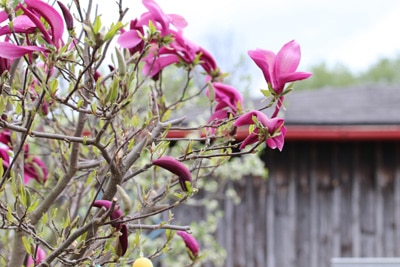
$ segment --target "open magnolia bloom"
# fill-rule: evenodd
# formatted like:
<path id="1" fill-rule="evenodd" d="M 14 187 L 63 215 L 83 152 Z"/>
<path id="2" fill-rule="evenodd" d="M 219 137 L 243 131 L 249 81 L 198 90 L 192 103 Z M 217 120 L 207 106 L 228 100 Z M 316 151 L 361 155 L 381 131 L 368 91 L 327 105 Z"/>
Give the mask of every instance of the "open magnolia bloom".
<path id="1" fill-rule="evenodd" d="M 295 72 L 300 62 L 301 57 L 301 53 L 299 44 L 293 40 L 283 46 L 280 51 L 276 54 L 272 51 L 263 49 L 249 50 L 248 54 L 262 71 L 268 84 L 278 96 L 283 93 L 286 83 L 305 79 L 311 76 L 312 74 L 308 72 Z"/>
<path id="2" fill-rule="evenodd" d="M 234 124 L 237 127 L 247 125 L 254 125 L 254 128 L 244 140 L 240 146 L 240 149 L 242 149 L 249 145 L 259 142 L 260 140 L 264 140 L 269 148 L 273 149 L 277 148 L 281 151 L 283 149 L 284 141 L 284 137 L 286 132 L 286 128 L 284 126 L 284 118 L 270 118 L 262 112 L 257 110 L 253 110 L 244 114 L 237 119 Z"/>

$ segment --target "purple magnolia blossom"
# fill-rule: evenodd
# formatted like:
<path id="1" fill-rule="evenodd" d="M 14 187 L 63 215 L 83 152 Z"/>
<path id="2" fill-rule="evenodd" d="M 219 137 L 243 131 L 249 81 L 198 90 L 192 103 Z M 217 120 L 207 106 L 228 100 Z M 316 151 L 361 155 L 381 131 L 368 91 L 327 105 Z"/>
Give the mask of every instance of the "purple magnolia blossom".
<path id="1" fill-rule="evenodd" d="M 161 70 L 170 65 L 174 64 L 185 63 L 189 65 L 192 64 L 198 64 L 203 67 L 207 74 L 213 77 L 218 76 L 219 71 L 214 59 L 205 49 L 197 45 L 188 39 L 184 37 L 182 32 L 171 31 L 171 35 L 173 40 L 168 46 L 158 47 L 158 44 L 152 44 L 149 54 L 144 58 L 145 64 L 146 63 L 143 70 L 144 74 L 153 77 L 157 77 Z"/>
<path id="2" fill-rule="evenodd" d="M 142 14 L 139 25 L 148 26 L 150 20 L 154 24 L 161 33 L 162 37 L 166 36 L 170 34 L 171 25 L 175 27 L 179 31 L 180 31 L 187 26 L 187 22 L 182 16 L 175 14 L 165 14 L 163 11 L 154 0 L 143 0 L 142 2 L 144 6 L 148 9 L 148 12 Z"/>
<path id="3" fill-rule="evenodd" d="M 0 42 L 0 57 L 8 59 L 13 59 L 18 58 L 36 51 L 43 52 L 48 51 L 45 47 L 30 45 L 29 34 L 35 34 L 39 31 L 43 39 L 49 44 L 58 48 L 62 43 L 62 37 L 64 29 L 64 25 L 63 20 L 59 13 L 50 5 L 40 0 L 25 0 L 25 3 L 19 3 L 14 10 L 17 11 L 19 15 L 14 18 L 12 22 L 13 28 L 11 29 L 8 24 L 0 27 L 0 36 L 6 36 L 5 41 Z M 10 40 L 9 36 L 14 33 L 25 34 L 27 38 L 26 39 L 27 45 L 16 45 L 9 42 Z M 0 23 L 5 21 L 9 18 L 5 11 L 0 11 Z"/>
<path id="4" fill-rule="evenodd" d="M 245 138 L 239 148 L 242 149 L 249 145 L 256 143 L 262 140 L 266 139 L 266 145 L 272 149 L 278 148 L 281 151 L 283 148 L 284 142 L 284 138 L 286 133 L 286 129 L 284 126 L 284 119 L 280 118 L 268 118 L 268 116 L 260 111 L 254 110 L 244 114 L 237 119 L 234 124 L 237 127 L 247 125 L 255 124 L 255 119 L 263 129 L 256 128 Z M 266 134 L 262 136 L 259 134 Z"/>
<path id="5" fill-rule="evenodd" d="M 44 162 L 38 158 L 38 157 L 27 154 L 26 156 L 25 154 L 24 169 L 24 183 L 27 184 L 32 179 L 36 180 L 37 182 L 42 183 L 46 182 L 46 181 L 48 177 L 48 171 L 46 166 Z"/>
<path id="6" fill-rule="evenodd" d="M 46 253 L 39 245 L 37 248 L 36 254 L 34 258 L 36 259 L 34 260 L 32 256 L 29 255 L 28 260 L 27 258 L 26 266 L 29 267 L 33 267 L 39 265 L 46 257 Z"/>
<path id="7" fill-rule="evenodd" d="M 9 71 L 11 67 L 11 60 L 7 58 L 0 57 L 0 75 L 4 73 L 5 71 Z"/>
<path id="8" fill-rule="evenodd" d="M 122 32 L 117 41 L 120 46 L 129 50 L 131 54 L 143 51 L 145 32 L 144 27 L 148 27 L 150 20 L 160 33 L 161 37 L 170 36 L 172 41 L 166 46 L 159 47 L 159 41 L 149 40 L 150 47 L 150 51 L 144 59 L 145 65 L 143 70 L 144 74 L 156 79 L 161 70 L 170 65 L 184 62 L 187 64 L 198 64 L 204 68 L 205 72 L 213 77 L 219 76 L 219 71 L 213 57 L 203 48 L 191 42 L 183 36 L 183 30 L 187 25 L 186 20 L 181 16 L 174 14 L 165 14 L 157 4 L 152 0 L 143 0 L 143 4 L 149 10 L 138 19 L 132 20 L 130 24 L 130 30 Z"/>
<path id="9" fill-rule="evenodd" d="M 48 175 L 48 170 L 44 162 L 37 157 L 29 154 L 29 148 L 28 144 L 25 144 L 24 149 L 24 184 L 27 184 L 32 179 L 36 180 L 37 182 L 42 183 L 46 182 Z M 10 164 L 10 158 L 9 153 L 13 154 L 12 153 L 12 148 L 10 132 L 7 130 L 0 132 L 0 156 L 3 161 L 3 168 L 8 168 Z"/>
<path id="10" fill-rule="evenodd" d="M 186 183 L 187 182 L 191 182 L 192 178 L 191 174 L 189 170 L 185 165 L 174 158 L 170 156 L 164 156 L 159 158 L 152 161 L 153 164 L 157 166 L 161 167 L 171 172 L 179 177 L 179 182 L 182 189 L 182 190 L 187 192 L 188 190 Z"/>
<path id="11" fill-rule="evenodd" d="M 242 106 L 243 104 L 243 98 L 240 92 L 235 88 L 229 85 L 222 83 L 218 82 L 214 82 L 212 83 L 215 93 L 215 101 L 218 103 L 216 107 L 216 110 L 220 110 L 226 108 L 236 113 L 237 110 L 239 105 Z M 209 90 L 207 90 L 205 94 L 209 95 Z"/>
<path id="12" fill-rule="evenodd" d="M 131 49 L 139 45 L 143 45 L 143 41 L 141 36 L 144 36 L 144 31 L 143 27 L 148 27 L 150 20 L 161 33 L 161 38 L 171 34 L 171 26 L 175 26 L 176 30 L 180 31 L 187 26 L 187 22 L 182 16 L 174 14 L 165 14 L 155 1 L 151 0 L 143 0 L 142 2 L 144 6 L 148 9 L 148 12 L 143 13 L 139 19 L 132 20 L 130 26 L 130 30 L 122 33 L 117 40 L 117 43 L 122 47 Z"/>
<path id="13" fill-rule="evenodd" d="M 135 19 L 130 21 L 130 30 L 128 31 L 124 31 L 124 29 L 119 37 L 118 36 L 117 42 L 121 47 L 126 48 L 128 49 L 131 55 L 135 54 L 137 52 L 142 52 L 144 48 L 145 43 L 144 40 L 138 35 L 144 36 L 144 31 L 143 26 L 138 26 L 139 20 Z"/>
<path id="14" fill-rule="evenodd" d="M 281 95 L 284 89 L 286 83 L 305 79 L 311 76 L 312 74 L 308 72 L 295 72 L 300 62 L 301 54 L 299 44 L 293 40 L 283 46 L 279 52 L 275 55 L 272 51 L 260 49 L 253 50 L 249 50 L 248 54 L 262 71 L 267 82 L 277 95 Z"/>
<path id="15" fill-rule="evenodd" d="M 189 257 L 193 260 L 194 260 L 198 257 L 199 251 L 199 247 L 197 242 L 195 238 L 190 234 L 184 231 L 177 231 L 177 233 L 183 240 L 188 250 Z"/>
<path id="16" fill-rule="evenodd" d="M 2 160 L 3 169 L 7 169 L 8 168 L 10 164 L 10 160 L 9 153 L 10 149 L 5 147 L 1 147 L 0 145 L 0 157 Z"/>
<path id="17" fill-rule="evenodd" d="M 50 26 L 51 36 L 51 42 L 48 42 L 58 47 L 61 43 L 62 37 L 64 30 L 64 26 L 63 19 L 59 13 L 50 5 L 40 0 L 25 0 L 25 4 L 28 6 L 26 10 L 20 3 L 20 6 L 32 20 L 37 26 L 44 36 L 46 31 L 43 31 L 44 27 L 42 23 L 35 19 L 40 19 L 40 17 L 44 18 L 48 22 Z M 35 16 L 33 18 L 27 10 L 31 11 Z"/>
<path id="18" fill-rule="evenodd" d="M 227 118 L 231 115 L 235 116 L 237 113 L 239 107 L 240 109 L 243 105 L 243 98 L 240 92 L 235 88 L 229 85 L 218 82 L 213 82 L 212 84 L 215 95 L 215 100 L 217 104 L 212 115 L 208 121 L 213 123 L 218 126 L 221 122 L 221 121 Z M 210 94 L 209 89 L 207 89 L 206 94 L 208 97 Z M 212 127 L 211 132 L 215 131 Z"/>
<path id="19" fill-rule="evenodd" d="M 121 248 L 120 255 L 121 256 L 122 256 L 126 253 L 128 246 L 128 229 L 125 223 L 112 222 L 112 226 L 118 230 L 121 234 L 119 237 L 119 247 Z M 112 206 L 112 201 L 106 200 L 98 200 L 94 201 L 93 206 L 100 208 L 105 207 L 108 211 Z M 118 206 L 115 206 L 113 211 L 111 212 L 110 217 L 111 220 L 116 220 L 122 218 L 122 212 Z"/>

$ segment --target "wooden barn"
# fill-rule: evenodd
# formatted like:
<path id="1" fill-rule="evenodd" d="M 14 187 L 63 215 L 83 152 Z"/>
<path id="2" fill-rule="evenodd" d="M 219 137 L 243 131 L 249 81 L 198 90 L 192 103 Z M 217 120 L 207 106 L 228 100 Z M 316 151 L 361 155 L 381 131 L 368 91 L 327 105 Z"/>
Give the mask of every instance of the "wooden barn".
<path id="1" fill-rule="evenodd" d="M 331 267 L 331 258 L 400 257 L 400 87 L 366 86 L 355 88 L 339 89 L 328 88 L 315 91 L 303 91 L 290 93 L 286 99 L 287 111 L 285 115 L 287 131 L 285 146 L 282 152 L 275 150 L 266 150 L 262 157 L 269 171 L 269 180 L 256 177 L 245 177 L 234 185 L 241 198 L 240 204 L 236 205 L 230 200 L 222 200 L 219 204 L 225 215 L 218 224 L 217 239 L 227 252 L 226 267 Z"/>

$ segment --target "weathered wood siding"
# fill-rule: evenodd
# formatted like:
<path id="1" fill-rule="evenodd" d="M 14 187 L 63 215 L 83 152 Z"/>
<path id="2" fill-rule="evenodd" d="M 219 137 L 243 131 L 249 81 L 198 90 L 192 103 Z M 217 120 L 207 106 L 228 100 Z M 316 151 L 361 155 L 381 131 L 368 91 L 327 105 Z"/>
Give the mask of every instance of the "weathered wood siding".
<path id="1" fill-rule="evenodd" d="M 223 200 L 220 207 L 226 213 L 219 223 L 217 237 L 220 243 L 227 251 L 226 267 L 329 267 L 331 257 L 400 257 L 400 144 L 393 142 L 351 142 L 333 143 L 307 142 L 287 142 L 283 152 L 268 150 L 263 157 L 270 172 L 270 177 L 267 181 L 256 177 L 246 177 L 234 185 L 242 199 L 240 205 L 235 205 L 229 200 Z"/>

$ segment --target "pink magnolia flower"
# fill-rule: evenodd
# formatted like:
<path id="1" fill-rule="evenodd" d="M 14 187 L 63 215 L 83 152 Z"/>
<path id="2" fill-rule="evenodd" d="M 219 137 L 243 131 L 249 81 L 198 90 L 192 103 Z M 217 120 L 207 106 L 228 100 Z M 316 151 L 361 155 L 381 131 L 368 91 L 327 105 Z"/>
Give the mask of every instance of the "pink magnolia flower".
<path id="1" fill-rule="evenodd" d="M 128 31 L 124 31 L 124 29 L 119 37 L 118 36 L 117 42 L 121 47 L 126 48 L 128 49 L 131 55 L 135 54 L 137 52 L 142 52 L 144 48 L 145 41 L 140 37 L 144 35 L 144 31 L 143 26 L 138 26 L 139 20 L 137 19 L 133 20 L 131 20 L 130 25 L 130 30 Z"/>
<path id="2" fill-rule="evenodd" d="M 120 255 L 121 256 L 122 256 L 126 253 L 128 246 L 128 230 L 127 225 L 123 223 L 114 222 L 113 221 L 112 226 L 118 230 L 121 234 L 119 237 L 119 248 L 121 248 Z M 93 206 L 100 208 L 105 207 L 108 211 L 112 206 L 112 202 L 108 200 L 98 200 L 94 201 Z M 111 220 L 116 220 L 122 218 L 122 212 L 118 206 L 115 206 L 114 210 L 111 212 L 110 217 Z"/>
<path id="3" fill-rule="evenodd" d="M 24 149 L 24 184 L 28 184 L 31 179 L 33 179 L 40 183 L 44 183 L 48 177 L 48 171 L 46 166 L 44 162 L 37 157 L 29 154 L 29 148 L 28 144 L 25 144 Z M 9 153 L 12 153 L 12 148 L 10 132 L 7 130 L 0 132 L 0 156 L 3 161 L 3 168 L 8 168 L 10 164 L 10 158 Z"/>
<path id="4" fill-rule="evenodd" d="M 255 124 L 256 128 L 245 138 L 239 148 L 242 149 L 249 145 L 259 142 L 261 140 L 265 140 L 267 146 L 273 149 L 277 148 L 281 151 L 283 148 L 284 142 L 284 138 L 286 133 L 286 129 L 284 126 L 284 119 L 280 118 L 268 118 L 268 116 L 260 111 L 254 110 L 244 114 L 237 119 L 234 124 L 236 127 Z"/>
<path id="5" fill-rule="evenodd" d="M 300 62 L 301 54 L 299 44 L 293 40 L 283 46 L 279 52 L 275 55 L 272 51 L 260 49 L 253 50 L 249 50 L 248 54 L 262 71 L 267 82 L 271 88 L 272 88 L 276 95 L 281 95 L 284 89 L 286 83 L 305 79 L 311 76 L 312 74 L 308 72 L 295 72 Z"/>
<path id="6" fill-rule="evenodd" d="M 212 122 L 217 126 L 225 119 L 232 115 L 236 115 L 239 108 L 243 106 L 243 98 L 239 91 L 235 88 L 229 85 L 218 82 L 213 82 L 212 84 L 215 95 L 215 100 L 217 104 L 213 113 L 208 121 L 208 122 Z M 206 89 L 206 95 L 209 96 L 210 94 L 209 89 Z M 210 132 L 214 132 L 214 128 L 212 128 Z"/>
<path id="7" fill-rule="evenodd" d="M 238 105 L 242 106 L 243 104 L 243 98 L 240 92 L 235 88 L 229 85 L 223 83 L 217 82 L 213 82 L 212 85 L 214 89 L 215 95 L 215 101 L 218 103 L 216 107 L 216 110 L 220 110 L 225 108 L 229 108 L 232 111 L 236 113 L 237 109 L 238 109 Z M 209 90 L 207 90 L 205 94 L 209 95 Z"/>
<path id="8" fill-rule="evenodd" d="M 149 21 L 152 21 L 160 32 L 162 37 L 170 34 L 170 26 L 172 25 L 179 31 L 186 27 L 187 23 L 185 19 L 181 16 L 176 14 L 165 14 L 163 11 L 154 0 L 143 0 L 142 2 L 144 6 L 148 9 L 148 12 L 142 14 L 139 25 L 148 26 Z"/>
<path id="9" fill-rule="evenodd" d="M 46 257 L 46 252 L 39 246 L 38 245 L 37 249 L 35 257 L 34 255 L 35 261 L 32 256 L 29 255 L 28 260 L 27 258 L 26 266 L 29 267 L 33 267 L 39 265 Z"/>
<path id="10" fill-rule="evenodd" d="M 36 180 L 37 182 L 42 183 L 46 182 L 46 181 L 48 177 L 48 171 L 46 166 L 44 162 L 37 157 L 27 154 L 25 155 L 24 168 L 24 183 L 27 184 L 32 179 Z"/>
<path id="11" fill-rule="evenodd" d="M 142 2 L 144 6 L 148 9 L 148 12 L 143 13 L 139 19 L 132 20 L 130 26 L 130 30 L 122 33 L 117 40 L 117 43 L 122 47 L 131 49 L 138 46 L 143 45 L 143 40 L 141 36 L 144 36 L 144 27 L 148 27 L 150 20 L 160 32 L 162 37 L 168 36 L 172 32 L 171 26 L 175 26 L 176 30 L 180 31 L 187 26 L 187 22 L 182 16 L 174 14 L 165 14 L 155 1 L 151 0 L 143 0 Z"/>
<path id="12" fill-rule="evenodd" d="M 3 167 L 4 170 L 8 168 L 10 164 L 10 160 L 9 153 L 10 149 L 9 148 L 0 146 L 0 158 L 2 159 L 2 163 Z"/>
<path id="13" fill-rule="evenodd" d="M 43 39 L 49 44 L 58 47 L 62 44 L 62 37 L 64 29 L 64 25 L 63 20 L 59 13 L 50 5 L 41 0 L 25 0 L 24 4 L 20 2 L 15 9 L 19 15 L 14 18 L 12 22 L 13 28 L 11 29 L 8 24 L 4 26 L 0 27 L 0 35 L 6 35 L 6 42 L 0 42 L 0 56 L 4 58 L 13 59 L 21 57 L 29 53 L 36 51 L 43 52 L 47 50 L 43 47 L 30 45 L 29 35 L 31 34 L 36 35 L 37 30 L 39 31 Z M 7 37 L 13 33 L 26 34 L 26 41 L 28 45 L 16 45 L 9 43 L 9 37 Z M 9 18 L 5 11 L 0 11 L 0 23 L 5 21 Z M 47 23 L 43 23 L 44 20 Z"/>
<path id="14" fill-rule="evenodd" d="M 183 191 L 188 191 L 187 187 L 186 182 L 191 182 L 192 178 L 191 174 L 189 170 L 185 165 L 174 158 L 170 156 L 164 156 L 159 158 L 152 161 L 153 164 L 160 167 L 165 169 L 171 172 L 179 177 L 179 182 L 181 187 Z"/>
<path id="15" fill-rule="evenodd" d="M 39 21 L 40 17 L 44 18 L 50 26 L 51 36 L 51 41 L 45 40 L 57 47 L 61 44 L 62 37 L 64 30 L 64 26 L 63 19 L 59 13 L 50 5 L 40 0 L 25 0 L 25 3 L 27 6 L 26 10 L 23 5 L 19 5 L 24 11 L 29 18 L 35 23 L 45 37 L 47 31 L 46 31 L 42 23 Z M 35 15 L 33 16 L 31 15 L 31 11 Z"/>
<path id="16" fill-rule="evenodd" d="M 189 65 L 192 64 L 194 65 L 199 64 L 207 73 L 213 77 L 217 76 L 219 71 L 213 58 L 204 48 L 200 47 L 183 36 L 182 32 L 171 31 L 171 35 L 173 40 L 168 46 L 164 46 L 159 48 L 157 44 L 153 44 L 149 53 L 144 60 L 146 63 L 143 70 L 144 74 L 154 78 L 166 67 L 173 64 L 185 63 Z"/>
<path id="17" fill-rule="evenodd" d="M 199 246 L 195 238 L 190 234 L 184 231 L 177 231 L 177 233 L 183 240 L 187 248 L 189 256 L 192 260 L 194 260 L 198 257 L 199 251 Z"/>

